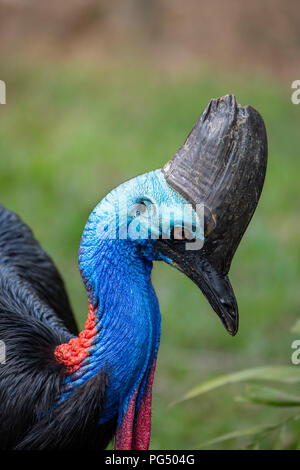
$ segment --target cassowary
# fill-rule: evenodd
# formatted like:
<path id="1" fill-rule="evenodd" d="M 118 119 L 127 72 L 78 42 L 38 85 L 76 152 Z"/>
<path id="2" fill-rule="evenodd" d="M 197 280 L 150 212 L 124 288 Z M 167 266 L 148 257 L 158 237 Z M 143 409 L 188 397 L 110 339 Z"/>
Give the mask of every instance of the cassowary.
<path id="1" fill-rule="evenodd" d="M 152 386 L 161 330 L 159 305 L 150 279 L 153 260 L 162 260 L 183 272 L 201 289 L 231 335 L 235 335 L 238 327 L 238 308 L 228 275 L 232 258 L 258 203 L 264 181 L 267 156 L 267 142 L 264 124 L 260 114 L 251 107 L 241 107 L 231 94 L 209 103 L 181 148 L 163 168 L 137 177 L 121 185 L 108 194 L 91 213 L 83 233 L 79 253 L 79 268 L 88 296 L 88 314 L 84 330 L 79 333 L 61 277 L 50 259 L 35 240 L 29 228 L 13 213 L 0 206 L 0 340 L 5 344 L 6 360 L 0 367 L 0 448 L 8 449 L 104 449 L 115 435 L 115 449 L 148 449 L 150 439 Z"/>

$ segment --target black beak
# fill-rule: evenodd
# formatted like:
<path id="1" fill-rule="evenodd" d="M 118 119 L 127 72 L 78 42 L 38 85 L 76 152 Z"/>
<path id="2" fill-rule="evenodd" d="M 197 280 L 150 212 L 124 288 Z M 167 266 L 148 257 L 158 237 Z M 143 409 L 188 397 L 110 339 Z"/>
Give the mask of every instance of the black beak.
<path id="1" fill-rule="evenodd" d="M 205 245 L 201 250 L 189 251 L 185 250 L 185 242 L 176 242 L 169 240 L 157 240 L 156 247 L 160 253 L 172 260 L 172 265 L 181 271 L 187 276 L 199 287 L 222 322 L 229 334 L 235 336 L 238 330 L 239 319 L 237 302 L 231 284 L 227 275 L 224 275 L 218 267 L 216 261 L 210 258 L 206 252 Z"/>
<path id="2" fill-rule="evenodd" d="M 227 275 L 225 276 L 218 272 L 218 271 L 205 257 L 199 259 L 195 253 L 193 261 L 191 258 L 189 267 L 185 267 L 185 274 L 200 288 L 219 317 L 229 334 L 233 336 L 237 334 L 239 321 L 237 302 L 231 284 Z"/>

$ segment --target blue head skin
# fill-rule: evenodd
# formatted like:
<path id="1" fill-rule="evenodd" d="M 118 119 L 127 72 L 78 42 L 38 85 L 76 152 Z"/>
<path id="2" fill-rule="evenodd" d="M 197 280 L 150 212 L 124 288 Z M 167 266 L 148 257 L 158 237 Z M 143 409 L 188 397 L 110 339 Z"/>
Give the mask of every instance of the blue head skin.
<path id="1" fill-rule="evenodd" d="M 189 204 L 187 209 L 187 201 L 168 186 L 160 170 L 156 170 L 127 181 L 108 194 L 94 209 L 88 220 L 82 238 L 79 255 L 80 270 L 88 293 L 89 302 L 95 309 L 98 334 L 82 366 L 72 379 L 73 386 L 82 382 L 102 369 L 109 371 L 110 383 L 106 397 L 105 408 L 100 421 L 104 422 L 118 414 L 120 423 L 126 411 L 131 397 L 139 385 L 137 409 L 140 401 L 158 350 L 160 335 L 160 314 L 158 302 L 151 281 L 152 260 L 163 260 L 172 265 L 172 259 L 155 249 L 159 235 L 169 238 L 174 227 L 182 228 L 183 216 L 185 227 L 196 227 L 197 238 L 203 238 L 201 227 L 196 225 L 197 215 Z"/>

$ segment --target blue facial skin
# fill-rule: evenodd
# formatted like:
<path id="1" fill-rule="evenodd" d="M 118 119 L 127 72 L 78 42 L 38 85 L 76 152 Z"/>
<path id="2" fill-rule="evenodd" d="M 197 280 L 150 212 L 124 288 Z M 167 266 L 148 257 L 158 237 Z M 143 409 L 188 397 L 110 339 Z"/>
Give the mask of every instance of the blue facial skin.
<path id="1" fill-rule="evenodd" d="M 82 237 L 79 254 L 79 265 L 81 274 L 87 290 L 89 302 L 95 309 L 97 333 L 88 355 L 77 372 L 71 375 L 66 382 L 66 390 L 62 400 L 78 385 L 102 370 L 106 370 L 109 375 L 109 382 L 104 409 L 99 422 L 103 423 L 117 415 L 120 424 L 133 394 L 138 389 L 136 410 L 138 409 L 153 363 L 156 358 L 159 345 L 161 326 L 161 317 L 158 301 L 151 282 L 152 261 L 161 259 L 172 265 L 172 260 L 155 252 L 154 248 L 157 237 L 163 232 L 167 237 L 173 227 L 182 226 L 183 213 L 185 226 L 194 226 L 197 216 L 194 210 L 186 211 L 187 201 L 168 186 L 160 169 L 127 181 L 108 194 L 95 208 L 89 218 Z M 197 238 L 204 238 L 198 227 Z M 149 213 L 152 221 L 151 231 L 149 227 Z"/>

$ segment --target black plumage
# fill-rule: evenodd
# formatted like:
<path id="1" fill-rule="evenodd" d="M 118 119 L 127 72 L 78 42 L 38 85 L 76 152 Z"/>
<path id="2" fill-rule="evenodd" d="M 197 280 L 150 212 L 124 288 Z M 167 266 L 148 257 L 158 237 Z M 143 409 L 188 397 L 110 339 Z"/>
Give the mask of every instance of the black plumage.
<path id="1" fill-rule="evenodd" d="M 106 372 L 101 372 L 80 386 L 67 400 L 55 407 L 53 405 L 61 394 L 66 371 L 54 358 L 55 347 L 70 340 L 77 332 L 77 327 L 62 280 L 52 261 L 36 241 L 31 231 L 17 216 L 0 205 L 0 338 L 6 345 L 6 363 L 0 365 L 0 449 L 100 449 L 106 447 L 113 435 L 117 424 L 113 421 L 99 427 L 98 422 L 104 400 L 107 377 Z M 45 416 L 45 409 L 49 411 Z"/>

